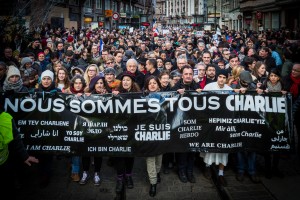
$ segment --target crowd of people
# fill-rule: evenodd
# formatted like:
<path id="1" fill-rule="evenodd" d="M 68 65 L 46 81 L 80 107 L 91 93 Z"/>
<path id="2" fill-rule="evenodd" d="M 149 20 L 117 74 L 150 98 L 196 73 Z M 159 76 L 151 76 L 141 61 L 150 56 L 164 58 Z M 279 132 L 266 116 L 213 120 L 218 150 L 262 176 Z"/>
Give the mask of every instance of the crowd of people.
<path id="1" fill-rule="evenodd" d="M 93 29 L 89 28 L 77 31 L 73 28 L 57 29 L 51 29 L 43 28 L 32 40 L 29 44 L 24 44 L 19 38 L 4 47 L 0 61 L 0 91 L 9 94 L 16 92 L 44 91 L 48 92 L 53 91 L 76 95 L 80 98 L 84 98 L 84 94 L 88 95 L 112 93 L 116 96 L 120 93 L 145 92 L 150 94 L 162 91 L 176 91 L 181 94 L 187 91 L 193 90 L 199 92 L 205 91 L 224 90 L 236 93 L 257 92 L 258 94 L 274 92 L 291 93 L 293 100 L 293 113 L 294 121 L 299 121 L 300 50 L 299 43 L 283 30 L 275 31 L 263 31 L 259 32 L 246 30 L 240 31 L 221 30 L 220 32 L 206 31 L 195 31 L 191 29 L 172 29 L 158 34 L 149 29 L 119 30 Z M 225 153 L 199 153 L 189 152 L 183 153 L 171 152 L 146 158 L 147 170 L 150 184 L 149 195 L 155 197 L 157 184 L 161 182 L 160 173 L 168 174 L 171 168 L 177 167 L 180 182 L 196 182 L 193 171 L 195 160 L 200 160 L 203 164 L 203 172 L 206 179 L 211 179 L 211 166 L 218 166 L 218 182 L 224 186 L 228 185 L 224 174 L 224 169 L 231 160 L 235 160 L 236 175 L 237 181 L 242 181 L 247 174 L 253 183 L 260 183 L 256 170 L 256 152 L 249 152 L 243 151 L 232 155 Z M 92 177 L 95 186 L 100 185 L 102 157 L 88 157 L 76 155 L 71 157 L 71 177 L 73 181 L 83 185 Z M 134 162 L 134 157 L 110 157 L 108 163 L 116 168 L 116 194 L 121 193 L 123 187 L 134 188 L 132 173 Z M 268 179 L 274 176 L 284 177 L 278 166 L 281 152 L 275 153 L 265 153 L 265 175 Z M 41 186 L 46 187 L 50 180 L 53 155 L 36 155 L 40 168 Z M 91 177 L 89 168 L 93 160 L 94 166 L 94 173 Z M 299 141 L 299 124 L 295 123 L 296 131 Z"/>

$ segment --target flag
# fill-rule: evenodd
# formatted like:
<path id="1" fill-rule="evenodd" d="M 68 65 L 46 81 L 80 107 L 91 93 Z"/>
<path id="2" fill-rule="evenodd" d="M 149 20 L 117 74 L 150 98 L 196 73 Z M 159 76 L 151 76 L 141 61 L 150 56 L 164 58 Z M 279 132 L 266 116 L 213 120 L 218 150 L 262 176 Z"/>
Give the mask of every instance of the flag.
<path id="1" fill-rule="evenodd" d="M 102 38 L 100 38 L 100 40 L 99 51 L 102 52 L 104 45 Z"/>

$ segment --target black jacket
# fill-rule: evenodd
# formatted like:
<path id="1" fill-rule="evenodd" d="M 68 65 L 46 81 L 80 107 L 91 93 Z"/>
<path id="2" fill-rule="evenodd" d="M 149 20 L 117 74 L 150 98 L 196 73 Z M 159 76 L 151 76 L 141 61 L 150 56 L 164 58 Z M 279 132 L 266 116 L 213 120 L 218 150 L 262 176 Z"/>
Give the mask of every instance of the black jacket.
<path id="1" fill-rule="evenodd" d="M 135 80 L 136 78 L 135 82 L 139 85 L 140 89 L 142 89 L 144 85 L 145 79 L 145 75 L 141 72 L 138 70 L 136 70 L 135 75 Z M 117 78 L 117 79 L 121 80 L 122 75 L 125 71 L 126 72 L 126 69 L 124 72 L 118 75 Z"/>
<path id="2" fill-rule="evenodd" d="M 294 119 L 296 115 L 297 112 L 299 117 L 300 109 L 300 96 L 298 96 L 298 97 L 294 102 L 292 109 L 292 114 Z"/>
<path id="3" fill-rule="evenodd" d="M 170 89 L 173 91 L 177 91 L 179 89 L 184 89 L 188 91 L 195 90 L 200 88 L 200 85 L 193 80 L 191 84 L 185 84 L 183 83 L 183 79 L 181 79 Z"/>

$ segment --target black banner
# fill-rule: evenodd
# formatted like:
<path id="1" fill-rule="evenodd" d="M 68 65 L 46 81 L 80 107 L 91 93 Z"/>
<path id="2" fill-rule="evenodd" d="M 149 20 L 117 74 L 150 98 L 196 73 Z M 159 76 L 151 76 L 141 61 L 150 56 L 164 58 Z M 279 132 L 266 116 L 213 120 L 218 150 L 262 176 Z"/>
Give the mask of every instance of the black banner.
<path id="1" fill-rule="evenodd" d="M 147 95 L 140 93 L 121 94 L 116 96 L 111 94 L 101 95 L 81 96 L 59 93 L 38 93 L 30 94 L 18 93 L 7 97 L 2 93 L 5 109 L 14 116 L 17 125 L 22 134 L 27 150 L 45 153 L 105 155 L 132 156 L 148 156 L 160 154 L 167 152 L 235 152 L 244 150 L 261 152 L 266 151 L 290 151 L 293 146 L 293 137 L 291 113 L 291 99 L 289 94 L 285 96 L 279 93 L 265 95 L 249 94 L 235 94 L 186 92 L 183 96 L 175 92 L 160 92 Z"/>

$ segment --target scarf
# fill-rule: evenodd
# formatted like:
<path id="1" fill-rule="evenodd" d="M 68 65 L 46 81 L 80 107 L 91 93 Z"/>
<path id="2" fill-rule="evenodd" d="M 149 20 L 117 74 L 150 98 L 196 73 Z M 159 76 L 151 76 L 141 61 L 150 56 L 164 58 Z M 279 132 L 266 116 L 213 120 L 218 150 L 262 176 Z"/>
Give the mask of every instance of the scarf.
<path id="1" fill-rule="evenodd" d="M 23 71 L 24 75 L 24 77 L 28 77 L 32 75 L 36 70 L 34 68 L 30 67 L 31 68 L 21 68 L 20 71 Z"/>
<path id="2" fill-rule="evenodd" d="M 293 75 L 290 75 L 291 80 L 293 81 L 292 85 L 290 89 L 290 91 L 292 94 L 294 98 L 298 96 L 300 82 L 300 78 L 295 78 L 291 76 Z"/>
<path id="3" fill-rule="evenodd" d="M 38 92 L 44 92 L 42 91 L 47 92 L 51 92 L 53 90 L 57 90 L 55 86 L 55 84 L 53 81 L 49 87 L 45 87 L 40 83 L 38 87 Z"/>
<path id="4" fill-rule="evenodd" d="M 77 91 L 73 88 L 75 87 L 70 87 L 70 90 L 72 94 L 83 93 L 84 93 L 84 88 L 80 89 L 82 90 Z"/>
<path id="5" fill-rule="evenodd" d="M 281 92 L 282 88 L 282 86 L 280 82 L 279 81 L 274 85 L 273 86 L 269 80 L 267 83 L 267 88 L 269 92 Z"/>
<path id="6" fill-rule="evenodd" d="M 21 78 L 15 83 L 12 83 L 5 80 L 3 84 L 3 90 L 6 91 L 13 90 L 14 92 L 18 92 L 22 89 L 23 85 L 23 82 Z"/>
<path id="7" fill-rule="evenodd" d="M 120 85 L 121 81 L 117 79 L 115 80 L 113 81 L 115 82 L 109 83 L 108 84 L 108 85 L 113 91 Z"/>
<path id="8" fill-rule="evenodd" d="M 203 77 L 203 78 L 199 83 L 201 89 L 203 89 L 205 87 L 206 83 L 206 76 Z"/>

